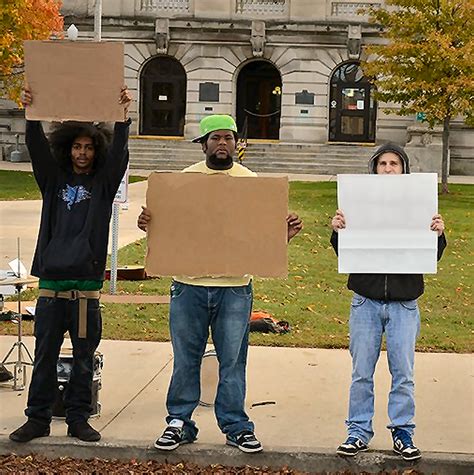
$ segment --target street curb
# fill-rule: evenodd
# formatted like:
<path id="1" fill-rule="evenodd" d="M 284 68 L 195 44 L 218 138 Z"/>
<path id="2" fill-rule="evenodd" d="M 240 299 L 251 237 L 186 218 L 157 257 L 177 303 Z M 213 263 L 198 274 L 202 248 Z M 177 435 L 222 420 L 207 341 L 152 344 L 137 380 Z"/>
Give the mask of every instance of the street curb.
<path id="1" fill-rule="evenodd" d="M 406 462 L 388 452 L 368 452 L 362 453 L 353 458 L 347 458 L 336 455 L 331 449 L 301 447 L 295 448 L 271 447 L 258 454 L 245 454 L 237 449 L 226 446 L 206 445 L 197 444 L 183 446 L 172 452 L 161 452 L 151 447 L 148 441 L 122 441 L 118 440 L 87 443 L 78 440 L 61 437 L 51 437 L 35 440 L 27 444 L 12 443 L 6 436 L 0 436 L 0 455 L 16 454 L 21 456 L 37 454 L 50 458 L 69 457 L 84 459 L 96 458 L 126 460 L 155 460 L 159 462 L 176 464 L 182 462 L 194 463 L 203 466 L 218 464 L 226 466 L 242 466 L 267 467 L 277 469 L 284 467 L 309 472 L 336 472 L 340 471 L 357 473 L 364 472 L 398 471 L 415 470 L 421 473 L 447 475 L 472 475 L 474 471 L 474 454 L 423 453 L 423 457 L 418 463 Z"/>

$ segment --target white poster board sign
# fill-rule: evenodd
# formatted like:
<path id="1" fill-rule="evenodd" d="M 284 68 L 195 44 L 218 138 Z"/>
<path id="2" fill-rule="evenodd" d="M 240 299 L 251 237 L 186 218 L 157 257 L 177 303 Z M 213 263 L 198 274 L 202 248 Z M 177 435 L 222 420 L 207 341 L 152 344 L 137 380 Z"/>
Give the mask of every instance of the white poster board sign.
<path id="1" fill-rule="evenodd" d="M 402 175 L 338 175 L 338 208 L 344 212 L 346 228 L 339 231 L 338 246 L 338 273 L 426 274 L 437 272 L 437 233 L 430 230 L 431 219 L 437 212 L 437 175 L 433 173 Z"/>

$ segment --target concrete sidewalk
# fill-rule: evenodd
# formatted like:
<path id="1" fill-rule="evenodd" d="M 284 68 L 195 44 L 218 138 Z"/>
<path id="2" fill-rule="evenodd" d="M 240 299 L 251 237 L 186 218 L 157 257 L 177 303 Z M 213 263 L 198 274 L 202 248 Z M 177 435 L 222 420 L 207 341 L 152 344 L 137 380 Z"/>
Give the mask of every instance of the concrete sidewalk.
<path id="1" fill-rule="evenodd" d="M 92 419 L 92 423 L 102 434 L 103 440 L 96 444 L 83 444 L 67 437 L 64 421 L 53 421 L 52 436 L 26 445 L 12 444 L 6 436 L 25 421 L 23 411 L 26 405 L 27 391 L 16 392 L 6 383 L 0 386 L 1 409 L 0 418 L 0 453 L 36 451 L 78 456 L 77 448 L 89 457 L 120 456 L 126 458 L 134 456 L 216 463 L 264 465 L 280 464 L 310 471 L 323 470 L 364 470 L 411 466 L 392 455 L 386 410 L 390 382 L 385 352 L 381 358 L 376 375 L 376 415 L 374 421 L 375 436 L 371 444 L 372 451 L 349 461 L 335 455 L 335 449 L 346 437 L 344 422 L 346 416 L 351 367 L 350 354 L 345 350 L 251 347 L 249 354 L 247 411 L 256 426 L 256 432 L 265 447 L 265 452 L 257 457 L 241 454 L 238 450 L 224 447 L 225 439 L 217 427 L 212 407 L 198 406 L 194 417 L 200 430 L 199 439 L 195 444 L 180 448 L 172 454 L 163 454 L 150 448 L 164 427 L 166 393 L 172 369 L 172 352 L 170 343 L 113 341 L 104 340 L 99 349 L 104 356 L 102 389 L 99 393 L 102 410 L 100 417 Z M 415 440 L 425 455 L 417 468 L 442 473 L 474 473 L 474 376 L 472 355 L 416 353 L 417 430 Z M 202 398 L 211 401 L 216 378 L 214 357 L 206 357 L 204 361 Z M 16 339 L 0 335 L 0 355 L 4 355 Z M 28 349 L 33 352 L 34 342 L 32 336 L 25 339 Z"/>

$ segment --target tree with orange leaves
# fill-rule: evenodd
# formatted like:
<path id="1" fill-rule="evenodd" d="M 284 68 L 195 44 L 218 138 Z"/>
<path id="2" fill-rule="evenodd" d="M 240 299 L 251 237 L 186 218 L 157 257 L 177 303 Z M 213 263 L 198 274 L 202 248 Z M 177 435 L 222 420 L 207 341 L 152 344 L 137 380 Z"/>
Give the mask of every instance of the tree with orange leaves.
<path id="1" fill-rule="evenodd" d="M 382 26 L 387 43 L 365 47 L 370 59 L 363 64 L 364 73 L 377 85 L 376 98 L 386 102 L 395 102 L 401 107 L 395 112 L 400 115 L 407 115 L 422 112 L 428 125 L 443 124 L 442 185 L 443 194 L 448 192 L 448 159 L 450 124 L 453 117 L 462 116 L 469 125 L 474 121 L 474 0 L 387 0 L 388 9 L 374 8 L 369 9 L 371 22 Z"/>
<path id="2" fill-rule="evenodd" d="M 0 95 L 19 102 L 20 93 L 23 80 L 23 40 L 42 40 L 47 39 L 54 35 L 61 36 L 63 28 L 63 18 L 60 13 L 61 0 L 5 0 L 0 11 Z"/>

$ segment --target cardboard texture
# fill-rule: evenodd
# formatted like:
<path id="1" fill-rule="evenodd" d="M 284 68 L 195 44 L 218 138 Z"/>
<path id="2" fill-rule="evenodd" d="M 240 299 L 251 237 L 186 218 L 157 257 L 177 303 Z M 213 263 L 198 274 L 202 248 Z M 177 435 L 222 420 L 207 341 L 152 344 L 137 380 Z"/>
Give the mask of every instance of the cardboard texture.
<path id="1" fill-rule="evenodd" d="M 109 122 L 124 121 L 124 108 L 119 103 L 120 91 L 124 84 L 124 43 L 116 42 L 56 41 L 24 41 L 26 81 L 33 95 L 33 102 L 26 110 L 26 118 L 30 120 L 61 121 L 67 120 Z"/>
<path id="2" fill-rule="evenodd" d="M 231 177 L 223 174 L 179 173 L 155 173 L 148 178 L 147 202 L 152 218 L 148 231 L 148 253 L 146 259 L 146 275 L 157 276 L 185 275 L 192 277 L 215 276 L 240 276 L 248 274 L 264 277 L 287 277 L 287 229 L 286 218 L 288 210 L 288 178 Z"/>

